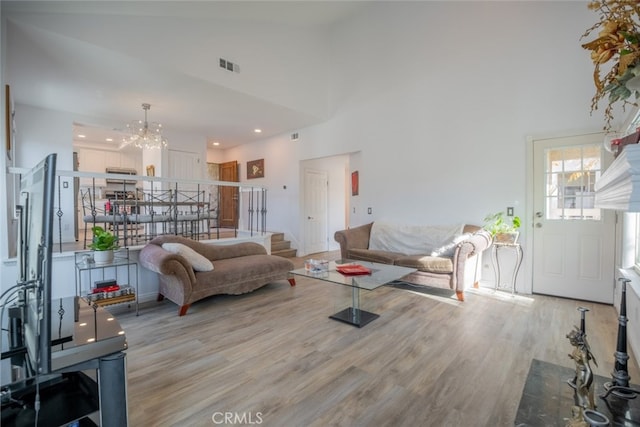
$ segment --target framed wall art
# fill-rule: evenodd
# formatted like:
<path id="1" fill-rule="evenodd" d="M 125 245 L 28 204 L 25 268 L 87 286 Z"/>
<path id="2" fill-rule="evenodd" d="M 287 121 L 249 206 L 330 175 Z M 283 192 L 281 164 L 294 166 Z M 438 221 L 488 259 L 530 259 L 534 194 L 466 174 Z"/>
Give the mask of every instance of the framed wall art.
<path id="1" fill-rule="evenodd" d="M 359 193 L 359 175 L 358 171 L 354 171 L 351 175 L 352 196 L 357 196 Z"/>
<path id="2" fill-rule="evenodd" d="M 5 85 L 5 133 L 6 155 L 9 160 L 13 159 L 14 142 L 15 124 L 15 112 L 12 98 L 9 85 Z"/>
<path id="3" fill-rule="evenodd" d="M 260 160 L 248 161 L 247 164 L 247 179 L 264 178 L 264 159 L 258 159 Z"/>

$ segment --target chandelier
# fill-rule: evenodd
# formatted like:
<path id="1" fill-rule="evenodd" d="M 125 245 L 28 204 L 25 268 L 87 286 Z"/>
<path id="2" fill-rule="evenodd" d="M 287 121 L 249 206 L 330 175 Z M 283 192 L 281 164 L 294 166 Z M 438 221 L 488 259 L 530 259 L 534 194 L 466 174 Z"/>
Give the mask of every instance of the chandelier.
<path id="1" fill-rule="evenodd" d="M 133 144 L 136 147 L 142 149 L 160 149 L 168 147 L 167 139 L 162 136 L 162 124 L 154 122 L 149 123 L 148 121 L 147 114 L 150 109 L 151 105 L 143 102 L 142 107 L 144 111 L 144 121 L 140 120 L 135 120 L 128 124 L 127 125 L 127 131 L 129 134 L 124 137 L 120 148 Z"/>

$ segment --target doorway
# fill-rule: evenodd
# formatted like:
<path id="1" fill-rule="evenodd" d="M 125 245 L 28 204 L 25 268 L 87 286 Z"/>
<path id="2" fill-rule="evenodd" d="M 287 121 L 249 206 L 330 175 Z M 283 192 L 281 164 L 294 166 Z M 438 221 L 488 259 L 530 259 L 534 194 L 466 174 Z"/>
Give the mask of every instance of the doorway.
<path id="1" fill-rule="evenodd" d="M 328 220 L 327 203 L 328 175 L 326 171 L 311 169 L 304 169 L 304 224 L 305 246 L 304 253 L 308 254 L 313 253 L 323 252 L 328 250 Z"/>
<path id="2" fill-rule="evenodd" d="M 346 221 L 349 202 L 348 190 L 350 183 L 348 179 L 350 157 L 349 153 L 328 157 L 304 160 L 300 164 L 300 185 L 301 191 L 299 201 L 299 229 L 302 237 L 300 241 L 300 251 L 303 255 L 339 249 L 339 244 L 332 238 L 335 231 L 346 228 Z"/>
<path id="3" fill-rule="evenodd" d="M 220 227 L 236 229 L 238 228 L 238 203 L 239 191 L 238 187 L 224 186 L 220 186 L 220 197 L 218 222 Z M 231 161 L 220 164 L 220 180 L 230 182 L 239 182 L 238 165 L 237 161 Z"/>
<path id="4" fill-rule="evenodd" d="M 612 156 L 603 149 L 603 133 L 581 135 L 532 140 L 533 201 L 532 276 L 532 292 L 537 293 L 605 303 L 613 303 L 615 248 L 615 214 L 611 211 L 594 208 L 594 183 L 612 160 Z"/>

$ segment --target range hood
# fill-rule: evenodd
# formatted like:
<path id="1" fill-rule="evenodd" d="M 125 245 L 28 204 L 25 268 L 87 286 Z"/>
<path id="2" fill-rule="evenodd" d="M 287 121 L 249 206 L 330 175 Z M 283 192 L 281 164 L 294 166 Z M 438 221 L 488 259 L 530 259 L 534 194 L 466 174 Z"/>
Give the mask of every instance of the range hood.
<path id="1" fill-rule="evenodd" d="M 127 168 L 107 167 L 105 172 L 109 174 L 128 175 L 137 175 L 136 170 Z M 118 179 L 112 178 L 107 178 L 106 181 L 107 184 L 132 184 L 134 185 L 138 182 L 135 180 Z"/>
<path id="2" fill-rule="evenodd" d="M 595 184 L 595 208 L 620 210 L 630 212 L 640 212 L 640 144 L 629 144 L 619 148 L 622 150 L 618 156 L 606 171 L 605 170 Z"/>

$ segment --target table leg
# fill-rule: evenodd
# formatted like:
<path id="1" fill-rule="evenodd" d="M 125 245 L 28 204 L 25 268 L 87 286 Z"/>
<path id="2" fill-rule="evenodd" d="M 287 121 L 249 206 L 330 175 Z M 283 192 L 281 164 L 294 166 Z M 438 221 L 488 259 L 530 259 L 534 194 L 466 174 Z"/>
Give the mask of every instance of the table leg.
<path id="1" fill-rule="evenodd" d="M 352 306 L 341 311 L 329 317 L 336 320 L 358 327 L 362 327 L 379 317 L 380 315 L 360 309 L 360 287 L 355 286 L 355 282 L 352 288 Z"/>
<path id="2" fill-rule="evenodd" d="M 100 358 L 99 363 L 98 377 L 100 416 L 101 426 L 106 427 L 128 427 L 127 387 L 126 380 L 126 374 L 125 353 L 121 353 L 116 354 Z"/>
<path id="3" fill-rule="evenodd" d="M 517 278 L 523 259 L 523 252 L 522 247 L 518 244 L 500 246 L 495 243 L 492 247 L 492 263 L 495 276 L 495 289 L 496 291 L 501 288 L 501 270 L 499 262 L 499 249 L 508 248 L 512 248 L 515 252 L 516 258 L 510 284 L 512 295 L 514 295 Z"/>
<path id="4" fill-rule="evenodd" d="M 516 263 L 513 274 L 511 283 L 512 291 L 512 295 L 516 294 L 515 293 L 515 289 L 517 277 L 520 268 L 523 260 L 523 251 L 521 246 L 517 245 L 516 247 L 515 245 L 516 253 Z"/>
<path id="5" fill-rule="evenodd" d="M 501 277 L 500 276 L 500 269 L 498 259 L 498 248 L 496 244 L 492 245 L 492 264 L 494 272 L 495 280 L 495 290 L 497 291 L 500 286 Z"/>
<path id="6" fill-rule="evenodd" d="M 360 324 L 360 292 L 358 287 L 352 286 L 352 322 L 355 324 Z"/>

